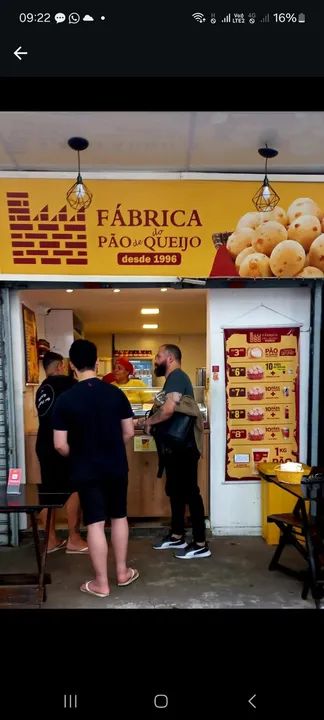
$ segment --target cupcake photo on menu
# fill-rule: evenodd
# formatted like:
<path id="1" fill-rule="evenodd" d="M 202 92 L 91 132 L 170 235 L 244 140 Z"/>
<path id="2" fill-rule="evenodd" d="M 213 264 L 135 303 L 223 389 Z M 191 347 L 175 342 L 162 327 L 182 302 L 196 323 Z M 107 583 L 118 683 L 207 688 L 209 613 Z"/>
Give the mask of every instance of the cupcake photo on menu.
<path id="1" fill-rule="evenodd" d="M 248 420 L 253 421 L 262 421 L 264 418 L 264 410 L 261 408 L 256 407 L 249 410 L 248 409 L 247 416 Z"/>
<path id="2" fill-rule="evenodd" d="M 248 436 L 249 440 L 254 441 L 260 441 L 264 439 L 265 434 L 265 430 L 262 428 L 252 428 L 254 429 L 248 432 Z"/>
<path id="3" fill-rule="evenodd" d="M 263 367 L 256 365 L 247 369 L 247 377 L 252 380 L 258 380 L 263 379 L 264 375 Z"/>
<path id="4" fill-rule="evenodd" d="M 261 387 L 253 387 L 247 390 L 247 398 L 250 400 L 256 401 L 261 400 L 264 398 L 264 389 Z"/>

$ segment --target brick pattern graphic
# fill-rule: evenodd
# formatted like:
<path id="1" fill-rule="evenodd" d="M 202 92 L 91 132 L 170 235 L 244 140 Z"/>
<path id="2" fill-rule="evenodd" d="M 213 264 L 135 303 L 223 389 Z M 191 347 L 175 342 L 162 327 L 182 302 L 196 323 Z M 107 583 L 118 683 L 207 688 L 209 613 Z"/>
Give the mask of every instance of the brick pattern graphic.
<path id="1" fill-rule="evenodd" d="M 67 205 L 63 207 L 54 217 L 50 218 L 48 205 L 42 208 L 36 217 L 32 219 L 28 192 L 7 192 L 7 203 L 11 237 L 12 256 L 14 265 L 71 266 L 88 265 L 88 251 L 85 218 L 85 212 L 81 211 L 72 217 L 68 217 Z"/>

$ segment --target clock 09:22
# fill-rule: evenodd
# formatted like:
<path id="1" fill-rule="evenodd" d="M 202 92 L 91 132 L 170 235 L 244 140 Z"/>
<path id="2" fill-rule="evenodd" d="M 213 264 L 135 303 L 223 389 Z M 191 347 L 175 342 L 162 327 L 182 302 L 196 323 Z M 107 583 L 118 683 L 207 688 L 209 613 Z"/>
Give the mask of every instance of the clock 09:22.
<path id="1" fill-rule="evenodd" d="M 23 12 L 19 14 L 19 22 L 24 23 L 33 23 L 31 22 L 40 23 L 47 23 L 51 22 L 51 14 L 49 13 L 32 13 L 30 12 L 24 13 Z"/>

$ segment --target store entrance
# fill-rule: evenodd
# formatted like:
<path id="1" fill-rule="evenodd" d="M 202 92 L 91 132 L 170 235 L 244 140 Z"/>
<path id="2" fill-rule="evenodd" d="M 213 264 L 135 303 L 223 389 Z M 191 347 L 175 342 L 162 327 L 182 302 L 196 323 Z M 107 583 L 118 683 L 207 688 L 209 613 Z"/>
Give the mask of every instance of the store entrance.
<path id="1" fill-rule="evenodd" d="M 209 435 L 206 390 L 205 385 L 206 371 L 206 290 L 199 288 L 185 290 L 156 288 L 74 289 L 67 287 L 59 289 L 32 289 L 19 292 L 19 304 L 23 318 L 23 306 L 29 310 L 29 319 L 34 318 L 40 356 L 48 346 L 65 357 L 67 369 L 69 347 L 76 338 L 85 337 L 97 345 L 99 362 L 98 373 L 101 379 L 110 374 L 121 357 L 126 358 L 132 366 L 131 383 L 120 388 L 127 393 L 136 417 L 140 417 L 151 405 L 155 394 L 163 386 L 164 378 L 155 378 L 154 373 L 154 358 L 159 346 L 164 343 L 178 344 L 182 352 L 182 368 L 189 376 L 194 387 L 195 396 L 205 417 L 204 445 L 203 456 L 199 463 L 199 482 L 207 518 L 209 514 Z M 136 430 L 135 439 L 129 442 L 127 449 L 129 468 L 128 514 L 132 521 L 157 524 L 170 516 L 169 501 L 165 493 L 165 480 L 157 478 L 158 459 L 155 444 L 141 430 Z M 40 357 L 37 378 L 26 377 L 27 365 L 23 369 L 22 387 L 24 400 L 24 435 L 27 485 L 30 493 L 35 493 L 40 479 L 39 466 L 35 451 L 38 418 L 35 409 L 35 396 L 38 385 L 45 377 Z M 65 528 L 66 519 L 64 509 L 57 517 Z M 137 386 L 136 379 L 141 383 L 140 391 Z"/>

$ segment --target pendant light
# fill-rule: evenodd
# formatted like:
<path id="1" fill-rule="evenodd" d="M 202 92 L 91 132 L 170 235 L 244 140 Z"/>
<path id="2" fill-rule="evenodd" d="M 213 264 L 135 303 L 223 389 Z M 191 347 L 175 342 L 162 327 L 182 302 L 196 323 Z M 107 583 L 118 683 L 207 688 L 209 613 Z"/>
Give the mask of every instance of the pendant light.
<path id="1" fill-rule="evenodd" d="M 254 196 L 252 200 L 257 210 L 263 212 L 271 211 L 276 207 L 280 199 L 278 195 L 270 185 L 267 174 L 267 167 L 268 159 L 274 158 L 278 155 L 278 151 L 272 148 L 268 148 L 267 143 L 264 148 L 259 148 L 258 151 L 259 155 L 265 159 L 265 176 L 261 187 Z"/>
<path id="2" fill-rule="evenodd" d="M 92 194 L 85 185 L 82 178 L 80 170 L 80 152 L 86 149 L 89 145 L 89 143 L 86 139 L 78 137 L 73 137 L 68 140 L 68 144 L 70 148 L 77 152 L 78 156 L 78 173 L 76 181 L 67 193 L 66 198 L 67 201 L 72 208 L 78 211 L 85 210 L 90 206 L 92 199 Z"/>

